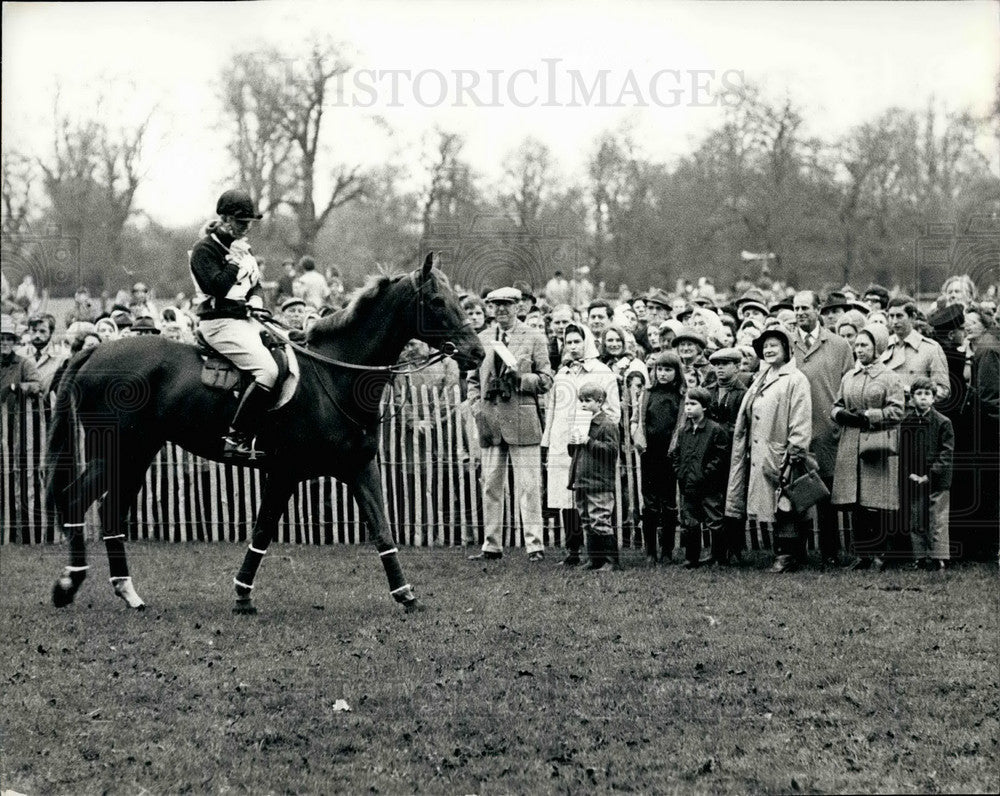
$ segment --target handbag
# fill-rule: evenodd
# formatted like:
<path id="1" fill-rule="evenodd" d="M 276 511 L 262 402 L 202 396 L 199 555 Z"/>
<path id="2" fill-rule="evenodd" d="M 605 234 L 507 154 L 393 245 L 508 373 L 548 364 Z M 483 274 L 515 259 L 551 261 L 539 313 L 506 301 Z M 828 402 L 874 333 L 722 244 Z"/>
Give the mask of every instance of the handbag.
<path id="1" fill-rule="evenodd" d="M 859 447 L 858 452 L 859 458 L 866 462 L 878 462 L 885 459 L 891 455 L 898 455 L 898 435 L 892 432 L 897 429 L 884 429 L 872 431 L 861 431 L 859 437 Z"/>
<path id="2" fill-rule="evenodd" d="M 780 491 L 789 501 L 795 513 L 803 513 L 820 501 L 830 496 L 830 492 L 816 470 L 806 466 L 802 466 L 802 473 L 796 477 L 786 456 L 785 465 L 782 471 L 782 478 Z"/>

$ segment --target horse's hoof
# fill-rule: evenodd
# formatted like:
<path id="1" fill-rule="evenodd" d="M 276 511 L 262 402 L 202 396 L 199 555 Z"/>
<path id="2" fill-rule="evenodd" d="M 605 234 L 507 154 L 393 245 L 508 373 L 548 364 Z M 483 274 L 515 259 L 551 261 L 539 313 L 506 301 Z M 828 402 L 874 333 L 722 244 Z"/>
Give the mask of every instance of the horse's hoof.
<path id="1" fill-rule="evenodd" d="M 55 607 L 60 608 L 67 606 L 73 602 L 75 595 L 75 590 L 68 578 L 59 578 L 53 587 L 52 600 Z M 64 583 L 64 580 L 70 582 Z"/>
<path id="2" fill-rule="evenodd" d="M 120 577 L 110 579 L 115 595 L 125 601 L 129 608 L 140 611 L 145 609 L 145 603 L 137 593 L 134 588 L 131 577 Z"/>
<path id="3" fill-rule="evenodd" d="M 257 615 L 257 609 L 251 600 L 237 600 L 233 608 L 233 613 L 239 615 Z"/>
<path id="4" fill-rule="evenodd" d="M 406 613 L 418 613 L 426 610 L 426 606 L 414 597 L 413 599 L 404 603 L 404 609 Z"/>

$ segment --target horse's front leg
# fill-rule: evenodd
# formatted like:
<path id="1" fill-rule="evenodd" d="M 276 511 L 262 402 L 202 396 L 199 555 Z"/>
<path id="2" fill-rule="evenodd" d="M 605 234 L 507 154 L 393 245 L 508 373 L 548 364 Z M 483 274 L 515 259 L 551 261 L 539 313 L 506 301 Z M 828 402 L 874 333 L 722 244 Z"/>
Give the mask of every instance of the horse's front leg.
<path id="1" fill-rule="evenodd" d="M 413 593 L 413 587 L 407 583 L 398 560 L 396 545 L 388 522 L 378 469 L 373 459 L 364 467 L 350 486 L 359 508 L 361 518 L 378 552 L 387 577 L 391 596 L 405 607 L 408 612 L 423 608 Z"/>
<path id="2" fill-rule="evenodd" d="M 253 614 L 257 611 L 252 600 L 252 591 L 256 574 L 269 546 L 275 537 L 279 520 L 287 505 L 296 483 L 295 479 L 273 472 L 266 476 L 261 503 L 256 519 L 251 543 L 245 555 L 243 563 L 234 580 L 236 595 L 235 613 Z"/>

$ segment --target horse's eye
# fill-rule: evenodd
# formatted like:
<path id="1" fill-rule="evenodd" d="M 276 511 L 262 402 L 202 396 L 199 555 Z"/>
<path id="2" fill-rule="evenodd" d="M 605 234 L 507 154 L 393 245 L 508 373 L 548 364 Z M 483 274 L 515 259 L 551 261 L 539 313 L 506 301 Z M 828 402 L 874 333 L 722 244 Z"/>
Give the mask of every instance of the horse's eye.
<path id="1" fill-rule="evenodd" d="M 435 310 L 440 310 L 445 309 L 446 303 L 443 297 L 439 296 L 433 296 L 428 302 L 431 307 Z"/>

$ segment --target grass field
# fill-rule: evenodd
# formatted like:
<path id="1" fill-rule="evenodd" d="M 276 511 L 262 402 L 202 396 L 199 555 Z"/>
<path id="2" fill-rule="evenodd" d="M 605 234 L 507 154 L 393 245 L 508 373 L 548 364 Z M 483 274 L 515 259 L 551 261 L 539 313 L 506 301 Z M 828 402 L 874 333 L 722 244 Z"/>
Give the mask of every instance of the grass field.
<path id="1" fill-rule="evenodd" d="M 561 572 L 551 559 L 529 567 L 521 550 L 485 567 L 466 561 L 464 549 L 402 550 L 402 563 L 428 610 L 408 615 L 390 600 L 375 553 L 359 548 L 274 547 L 258 578 L 256 618 L 231 615 L 231 579 L 243 549 L 233 545 L 187 545 L 131 544 L 135 586 L 151 607 L 132 614 L 111 594 L 103 552 L 92 546 L 92 575 L 72 607 L 58 611 L 48 602 L 51 585 L 63 562 L 63 549 L 2 548 L 0 591 L 3 743 L 0 786 L 24 793 L 536 793 L 622 790 L 648 792 L 996 792 L 1000 786 L 1000 685 L 997 567 L 961 567 L 941 577 L 919 572 L 769 574 L 759 569 L 687 572 L 678 567 L 645 570 L 630 556 L 620 573 Z"/>

